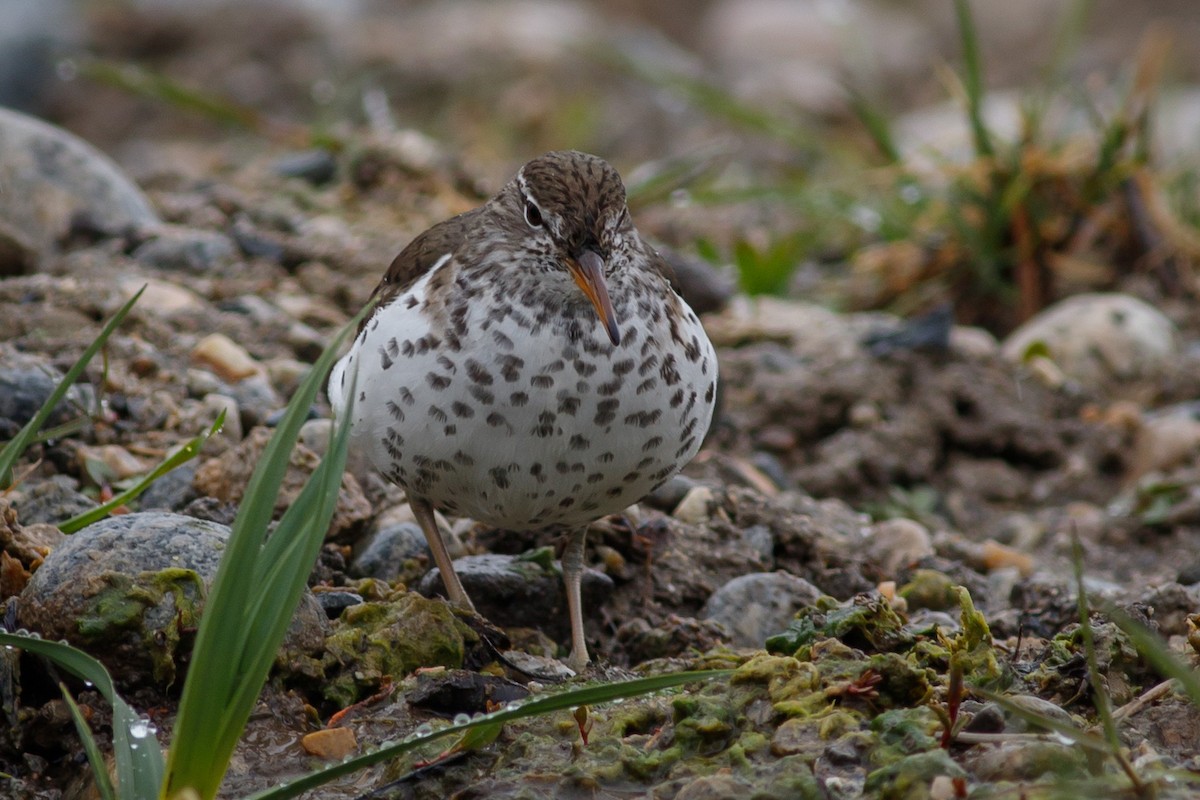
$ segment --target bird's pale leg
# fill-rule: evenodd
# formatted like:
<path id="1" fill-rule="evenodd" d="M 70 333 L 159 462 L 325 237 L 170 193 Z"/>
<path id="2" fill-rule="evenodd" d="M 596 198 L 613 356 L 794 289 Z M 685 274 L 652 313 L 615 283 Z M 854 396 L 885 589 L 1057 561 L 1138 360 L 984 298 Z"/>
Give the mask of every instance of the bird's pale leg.
<path id="1" fill-rule="evenodd" d="M 572 648 L 566 666 L 578 673 L 585 668 L 589 660 L 584 632 L 581 599 L 581 585 L 587 529 L 583 527 L 571 532 L 562 556 L 562 568 L 566 592 L 571 631 Z"/>
<path id="2" fill-rule="evenodd" d="M 471 611 L 475 610 L 473 605 L 453 567 L 452 561 L 438 527 L 432 506 L 425 501 L 409 497 L 409 503 L 418 524 L 424 533 L 446 589 L 449 601 L 454 605 Z"/>

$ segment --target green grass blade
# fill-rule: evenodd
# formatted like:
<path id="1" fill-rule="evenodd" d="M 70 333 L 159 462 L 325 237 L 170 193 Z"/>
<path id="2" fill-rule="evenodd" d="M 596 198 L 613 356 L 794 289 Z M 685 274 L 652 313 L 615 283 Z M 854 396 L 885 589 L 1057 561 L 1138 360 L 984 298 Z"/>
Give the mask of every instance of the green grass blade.
<path id="1" fill-rule="evenodd" d="M 1091 625 L 1089 604 L 1083 578 L 1083 550 L 1077 532 L 1072 529 L 1072 562 L 1077 594 L 1077 606 L 1094 706 L 1100 719 L 1102 731 L 1109 746 L 1109 754 L 1118 764 L 1136 789 L 1141 790 L 1142 782 L 1123 752 L 1116 723 L 1113 717 L 1111 700 L 1097 658 L 1094 632 Z"/>
<path id="2" fill-rule="evenodd" d="M 343 341 L 369 307 L 336 336 L 292 397 L 248 484 L 202 616 L 168 759 L 168 775 L 162 797 L 172 797 L 185 788 L 195 790 L 202 799 L 214 797 L 291 619 L 331 518 L 342 478 L 349 425 L 341 424 L 327 454 L 264 545 L 276 498 L 302 426 Z"/>
<path id="3" fill-rule="evenodd" d="M 901 160 L 901 155 L 893 133 L 891 121 L 886 114 L 869 101 L 863 93 L 851 87 L 848 91 L 852 111 L 862 124 L 869 136 L 888 164 L 898 164 Z"/>
<path id="4" fill-rule="evenodd" d="M 989 157 L 993 155 L 994 149 L 990 134 L 983 119 L 984 90 L 982 61 L 979 44 L 979 39 L 969 5 L 968 0 L 955 0 L 955 8 L 960 34 L 964 67 L 963 83 L 967 101 L 967 111 L 976 153 L 979 157 Z"/>
<path id="5" fill-rule="evenodd" d="M 67 704 L 74 724 L 82 743 L 93 774 L 95 789 L 103 800 L 117 800 L 114 788 L 102 755 L 90 728 L 79 707 L 64 684 L 60 682 L 59 686 L 64 700 Z"/>
<path id="6" fill-rule="evenodd" d="M 124 800 L 149 800 L 156 797 L 163 780 L 164 768 L 162 755 L 156 739 L 144 720 L 117 694 L 110 675 L 101 663 L 84 652 L 65 644 L 24 635 L 0 632 L 0 645 L 11 646 L 49 659 L 59 666 L 82 680 L 90 682 L 110 704 L 113 710 L 113 746 L 119 795 Z"/>
<path id="7" fill-rule="evenodd" d="M 997 704 L 1008 713 L 1021 718 L 1028 723 L 1046 729 L 1099 754 L 1110 755 L 1111 749 L 1107 740 L 1075 725 L 1034 711 L 1013 702 L 1001 694 L 977 687 L 972 687 L 971 692 Z"/>
<path id="8" fill-rule="evenodd" d="M 0 450 L 0 491 L 11 487 L 13 479 L 12 469 L 52 413 L 54 409 L 85 370 L 88 364 L 130 312 L 145 290 L 144 285 L 118 310 L 63 378 L 35 416 Z"/>
<path id="9" fill-rule="evenodd" d="M 456 734 L 464 734 L 477 728 L 493 726 L 523 718 L 538 716 L 583 705 L 594 705 L 619 699 L 640 696 L 676 687 L 687 683 L 710 680 L 730 675 L 732 670 L 708 670 L 671 674 L 576 689 L 530 700 L 494 713 L 480 716 L 468 722 L 454 725 L 420 736 L 384 745 L 376 750 L 303 776 L 281 786 L 271 788 L 250 796 L 247 800 L 286 800 L 323 785 L 337 778 L 390 759 L 435 740 Z"/>
<path id="10" fill-rule="evenodd" d="M 106 503 L 70 518 L 57 526 L 64 534 L 71 534 L 109 515 L 113 510 L 134 500 L 139 496 L 157 480 L 198 455 L 205 441 L 220 430 L 224 426 L 225 412 L 222 411 L 209 430 L 193 438 L 165 459 L 153 470 L 137 482 L 134 486 L 115 496 Z"/>

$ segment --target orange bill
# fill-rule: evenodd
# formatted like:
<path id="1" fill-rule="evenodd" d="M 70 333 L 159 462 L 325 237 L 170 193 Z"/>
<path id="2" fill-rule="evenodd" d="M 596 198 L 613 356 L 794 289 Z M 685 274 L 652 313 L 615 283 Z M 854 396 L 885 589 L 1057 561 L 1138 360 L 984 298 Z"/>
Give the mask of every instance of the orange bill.
<path id="1" fill-rule="evenodd" d="M 598 254 L 591 250 L 584 249 L 576 259 L 567 258 L 566 262 L 572 277 L 593 305 L 614 346 L 620 344 L 620 332 L 604 279 L 604 262 Z"/>

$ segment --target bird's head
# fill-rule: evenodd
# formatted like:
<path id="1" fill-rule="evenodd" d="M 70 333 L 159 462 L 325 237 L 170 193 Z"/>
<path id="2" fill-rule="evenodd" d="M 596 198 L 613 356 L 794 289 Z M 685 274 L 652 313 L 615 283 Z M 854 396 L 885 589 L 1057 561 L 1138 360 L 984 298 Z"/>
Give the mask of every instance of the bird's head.
<path id="1" fill-rule="evenodd" d="M 617 170 L 598 157 L 574 151 L 558 151 L 545 154 L 529 162 L 520 170 L 504 196 L 507 212 L 523 220 L 525 239 L 543 261 L 567 272 L 593 306 L 612 343 L 620 344 L 620 330 L 609 295 L 606 277 L 615 261 L 632 242 L 635 235 L 626 205 L 625 189 Z"/>

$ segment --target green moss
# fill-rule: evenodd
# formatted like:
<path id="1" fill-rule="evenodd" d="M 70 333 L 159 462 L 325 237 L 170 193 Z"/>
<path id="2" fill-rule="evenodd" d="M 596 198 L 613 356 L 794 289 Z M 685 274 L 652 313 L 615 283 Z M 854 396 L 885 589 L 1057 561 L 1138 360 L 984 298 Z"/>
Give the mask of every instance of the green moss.
<path id="1" fill-rule="evenodd" d="M 383 602 L 363 603 L 347 609 L 335 623 L 334 633 L 326 639 L 326 651 L 323 662 L 328 679 L 322 689 L 327 700 L 345 707 L 378 688 L 384 677 L 400 678 L 422 665 L 461 668 L 467 644 L 477 641 L 477 635 L 443 602 L 426 598 L 414 593 L 405 593 Z"/>
<path id="2" fill-rule="evenodd" d="M 195 630 L 205 594 L 204 582 L 194 570 L 172 567 L 163 570 L 142 572 L 135 576 L 107 572 L 100 579 L 106 586 L 90 597 L 77 622 L 79 633 L 88 640 L 96 641 L 111 639 L 120 631 L 134 631 L 151 663 L 154 681 L 170 686 L 177 676 L 175 659 L 183 634 Z"/>

